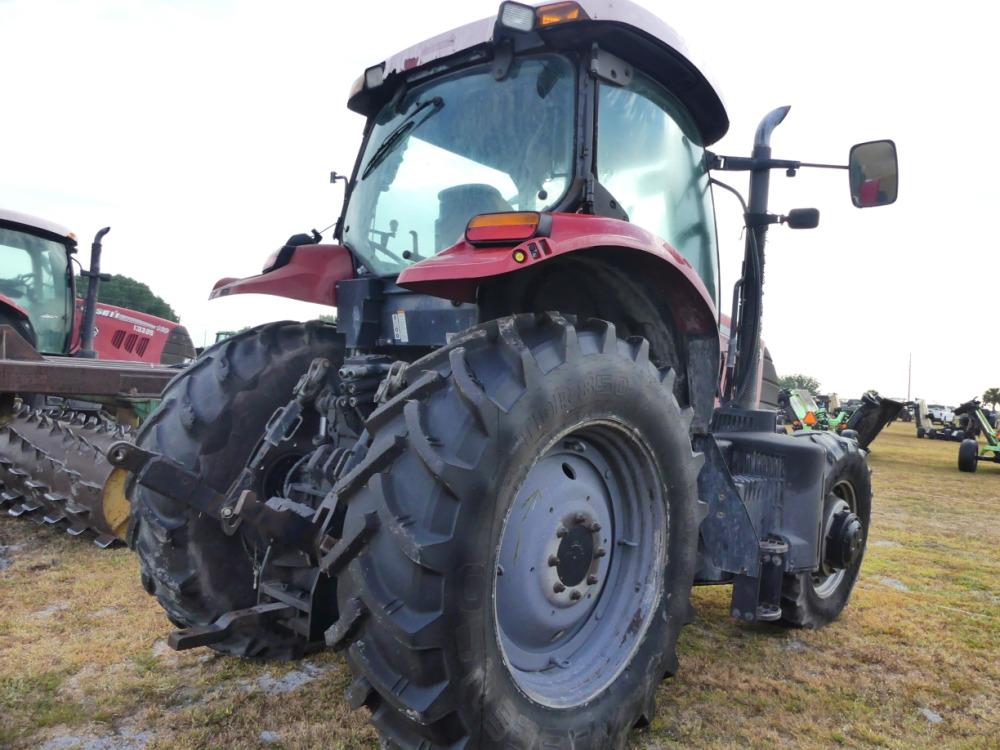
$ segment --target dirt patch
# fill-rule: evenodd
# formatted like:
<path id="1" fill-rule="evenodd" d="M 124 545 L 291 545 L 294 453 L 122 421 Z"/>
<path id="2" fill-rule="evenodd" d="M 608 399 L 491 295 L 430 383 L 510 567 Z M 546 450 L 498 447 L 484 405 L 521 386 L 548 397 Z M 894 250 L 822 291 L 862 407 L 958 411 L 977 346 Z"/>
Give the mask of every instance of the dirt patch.
<path id="1" fill-rule="evenodd" d="M 112 733 L 100 735 L 82 734 L 57 734 L 46 741 L 40 746 L 40 750 L 144 750 L 152 739 L 153 734 L 150 730 L 140 731 L 130 728 L 124 728 Z"/>

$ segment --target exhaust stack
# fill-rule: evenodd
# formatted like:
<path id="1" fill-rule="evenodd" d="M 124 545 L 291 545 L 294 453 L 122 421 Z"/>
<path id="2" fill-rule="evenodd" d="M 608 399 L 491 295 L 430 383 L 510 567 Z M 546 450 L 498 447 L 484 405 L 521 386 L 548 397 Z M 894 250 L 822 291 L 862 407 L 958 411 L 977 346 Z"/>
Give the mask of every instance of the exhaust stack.
<path id="1" fill-rule="evenodd" d="M 76 356 L 84 358 L 96 358 L 97 354 L 93 347 L 95 330 L 96 305 L 97 305 L 100 281 L 110 281 L 110 275 L 100 273 L 100 260 L 102 249 L 102 241 L 105 235 L 110 231 L 110 226 L 98 230 L 91 247 L 90 271 L 81 271 L 81 276 L 87 277 L 89 281 L 82 317 L 80 342 L 82 346 Z"/>

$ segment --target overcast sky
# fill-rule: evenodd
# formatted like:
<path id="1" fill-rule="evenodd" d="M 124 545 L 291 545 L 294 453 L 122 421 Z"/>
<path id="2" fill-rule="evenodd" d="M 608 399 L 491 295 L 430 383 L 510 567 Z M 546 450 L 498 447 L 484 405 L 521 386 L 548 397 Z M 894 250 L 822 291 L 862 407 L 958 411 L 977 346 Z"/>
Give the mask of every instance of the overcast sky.
<path id="1" fill-rule="evenodd" d="M 341 187 L 328 184 L 329 170 L 350 171 L 364 122 L 345 107 L 350 84 L 366 67 L 437 32 L 496 12 L 498 2 L 341 1 L 239 2 L 235 0 L 0 0 L 0 70 L 3 104 L 0 114 L 0 206 L 50 218 L 75 230 L 85 247 L 98 227 L 110 224 L 102 267 L 145 281 L 177 310 L 198 345 L 222 330 L 284 318 L 308 319 L 323 309 L 263 296 L 205 299 L 217 277 L 251 275 L 290 234 L 332 224 L 340 209 Z M 908 355 L 913 353 L 913 396 L 955 404 L 1000 383 L 995 175 L 1000 174 L 1000 156 L 988 145 L 997 121 L 995 29 L 985 3 L 953 2 L 929 12 L 911 3 L 714 3 L 642 1 L 681 33 L 721 90 L 733 124 L 714 151 L 747 155 L 759 117 L 776 105 L 791 104 L 792 112 L 773 137 L 775 157 L 844 162 L 851 143 L 885 137 L 896 139 L 902 164 L 898 204 L 860 212 L 851 205 L 844 172 L 818 171 L 772 177 L 772 211 L 815 205 L 823 216 L 818 230 L 771 230 L 767 250 L 764 333 L 780 373 L 803 372 L 817 376 L 824 389 L 852 397 L 871 387 L 887 395 L 906 396 Z M 742 251 L 740 215 L 733 197 L 717 193 L 724 289 L 731 289 Z M 721 175 L 743 189 L 745 176 Z"/>

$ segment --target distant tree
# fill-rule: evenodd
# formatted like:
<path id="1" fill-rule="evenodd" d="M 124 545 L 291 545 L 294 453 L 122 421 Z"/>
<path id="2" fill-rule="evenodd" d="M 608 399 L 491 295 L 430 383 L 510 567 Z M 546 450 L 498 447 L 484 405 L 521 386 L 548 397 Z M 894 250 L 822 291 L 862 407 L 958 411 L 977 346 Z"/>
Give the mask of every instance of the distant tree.
<path id="1" fill-rule="evenodd" d="M 336 315 L 323 314 L 319 316 L 319 320 L 328 323 L 336 325 L 338 321 Z"/>
<path id="2" fill-rule="evenodd" d="M 1000 388 L 993 387 L 995 388 L 990 388 L 985 391 L 982 398 L 984 404 L 989 405 L 994 409 L 1000 404 Z"/>
<path id="3" fill-rule="evenodd" d="M 144 283 L 130 277 L 115 274 L 109 281 L 101 282 L 98 294 L 98 300 L 104 303 L 118 306 L 157 316 L 175 322 L 179 322 L 178 316 L 168 303 L 158 296 Z M 85 298 L 90 279 L 81 276 L 77 281 L 77 293 L 79 297 Z"/>
<path id="4" fill-rule="evenodd" d="M 810 376 L 802 374 L 790 374 L 779 379 L 779 385 L 782 390 L 789 390 L 798 388 L 804 389 L 815 395 L 819 393 L 820 385 L 818 380 Z"/>

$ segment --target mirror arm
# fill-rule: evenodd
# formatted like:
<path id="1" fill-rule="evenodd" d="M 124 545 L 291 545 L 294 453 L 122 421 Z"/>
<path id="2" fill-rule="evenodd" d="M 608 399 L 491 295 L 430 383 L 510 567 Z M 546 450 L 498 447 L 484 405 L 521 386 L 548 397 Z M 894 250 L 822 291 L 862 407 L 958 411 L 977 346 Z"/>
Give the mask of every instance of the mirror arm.
<path id="1" fill-rule="evenodd" d="M 819 163 L 814 163 L 802 162 L 798 165 L 802 167 L 847 170 L 849 169 L 849 165 L 842 165 Z"/>
<path id="2" fill-rule="evenodd" d="M 803 167 L 829 169 L 836 169 L 845 170 L 849 169 L 848 165 L 804 162 L 794 160 L 774 159 L 768 158 L 758 159 L 746 157 L 737 157 L 720 155 L 710 152 L 706 152 L 710 169 L 721 171 L 751 171 L 769 169 L 785 169 L 793 172 Z"/>

